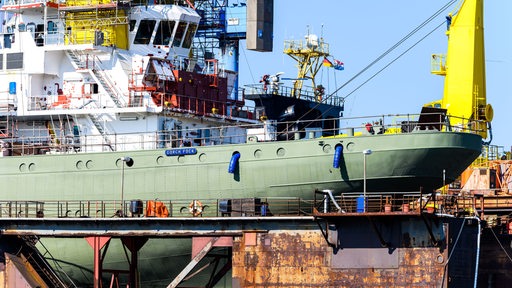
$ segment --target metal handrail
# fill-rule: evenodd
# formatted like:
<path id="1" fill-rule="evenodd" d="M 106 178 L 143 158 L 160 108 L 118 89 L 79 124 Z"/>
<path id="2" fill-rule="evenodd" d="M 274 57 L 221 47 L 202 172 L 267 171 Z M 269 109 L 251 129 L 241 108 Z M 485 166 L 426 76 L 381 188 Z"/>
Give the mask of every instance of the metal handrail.
<path id="1" fill-rule="evenodd" d="M 340 195 L 334 197 L 335 204 L 330 198 L 315 195 L 315 199 L 263 197 L 259 198 L 213 199 L 135 199 L 123 201 L 113 199 L 93 200 L 79 200 L 57 201 L 53 200 L 29 201 L 20 201 L 0 200 L 0 218 L 102 218 L 125 217 L 137 218 L 142 217 L 226 217 L 299 216 L 311 215 L 316 211 L 323 213 L 363 213 L 360 209 L 361 193 L 353 192 Z M 479 209 L 476 196 L 431 194 L 423 194 L 419 192 L 412 191 L 404 194 L 384 193 L 369 193 L 366 198 L 367 204 L 367 212 L 376 213 L 418 213 L 422 212 L 461 215 L 472 215 Z M 493 199 L 497 203 L 503 206 L 505 202 Z"/>
<path id="2" fill-rule="evenodd" d="M 127 133 L 74 135 L 69 131 L 58 131 L 53 135 L 43 128 L 37 130 L 31 129 L 17 129 L 17 135 L 28 135 L 1 139 L 5 143 L 9 143 L 8 147 L 4 147 L 4 155 L 17 155 L 55 153 L 99 152 L 104 150 L 106 144 L 116 151 L 137 150 L 145 150 L 163 148 L 173 148 L 180 147 L 183 143 L 187 134 L 194 132 L 200 135 L 209 135 L 208 137 L 202 136 L 193 137 L 195 145 L 217 145 L 242 143 L 246 141 L 270 141 L 292 139 L 308 139 L 331 135 L 327 137 L 372 136 L 380 134 L 388 134 L 409 133 L 455 131 L 467 133 L 478 133 L 477 129 L 472 129 L 467 125 L 463 128 L 450 126 L 449 122 L 436 121 L 417 125 L 418 114 L 392 115 L 385 115 L 362 117 L 339 118 L 330 120 L 340 123 L 341 127 L 324 129 L 318 128 L 320 120 L 281 122 L 266 121 L 253 124 L 247 123 L 239 125 L 225 126 L 191 129 L 174 130 L 170 131 L 166 130 Z M 221 132 L 228 127 L 239 127 L 238 132 L 233 132 L 227 137 Z M 290 127 L 280 131 L 274 128 L 278 126 L 283 127 Z M 301 124 L 303 128 L 295 131 L 296 124 Z M 438 131 L 434 128 L 428 127 L 442 127 L 442 131 Z M 105 143 L 105 139 L 109 139 L 109 143 Z M 60 141 L 53 141 L 56 137 Z"/>

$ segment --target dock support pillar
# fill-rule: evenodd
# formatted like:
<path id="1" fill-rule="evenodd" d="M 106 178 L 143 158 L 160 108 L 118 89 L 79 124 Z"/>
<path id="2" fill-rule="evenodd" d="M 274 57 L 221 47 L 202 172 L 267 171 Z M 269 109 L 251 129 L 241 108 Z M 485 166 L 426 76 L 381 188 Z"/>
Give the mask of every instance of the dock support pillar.
<path id="1" fill-rule="evenodd" d="M 131 254 L 131 259 L 129 265 L 129 287 L 134 288 L 139 287 L 139 282 L 137 270 L 138 270 L 138 254 L 139 250 L 143 247 L 148 240 L 148 237 L 122 237 L 121 239 L 123 244 L 130 250 Z"/>
<path id="2" fill-rule="evenodd" d="M 101 249 L 110 241 L 111 237 L 105 236 L 91 236 L 89 237 L 85 237 L 86 240 L 93 249 L 94 257 L 94 288 L 102 288 L 102 264 Z"/>

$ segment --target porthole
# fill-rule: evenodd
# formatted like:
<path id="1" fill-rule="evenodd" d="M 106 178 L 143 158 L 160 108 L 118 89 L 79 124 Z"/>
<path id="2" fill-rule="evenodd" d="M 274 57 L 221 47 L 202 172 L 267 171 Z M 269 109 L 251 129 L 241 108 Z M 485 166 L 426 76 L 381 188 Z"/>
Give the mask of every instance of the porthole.
<path id="1" fill-rule="evenodd" d="M 347 151 L 354 151 L 355 147 L 355 143 L 353 142 L 349 142 L 346 146 Z"/>
<path id="2" fill-rule="evenodd" d="M 283 148 L 279 148 L 276 152 L 276 154 L 278 157 L 282 157 L 285 156 L 286 152 L 287 151 Z"/>

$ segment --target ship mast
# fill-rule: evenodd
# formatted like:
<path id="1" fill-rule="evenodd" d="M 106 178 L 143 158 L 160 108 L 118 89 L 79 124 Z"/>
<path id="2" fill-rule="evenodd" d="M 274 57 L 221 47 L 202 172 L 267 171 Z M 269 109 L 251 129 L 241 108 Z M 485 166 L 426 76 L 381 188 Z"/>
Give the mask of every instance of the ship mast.
<path id="1" fill-rule="evenodd" d="M 294 83 L 292 94 L 293 97 L 300 98 L 304 80 L 310 79 L 312 83 L 312 87 L 316 89 L 315 78 L 316 74 L 320 70 L 322 63 L 321 59 L 329 56 L 329 47 L 327 43 L 325 43 L 323 37 L 318 37 L 317 35 L 308 33 L 303 40 L 286 40 L 284 46 L 284 53 L 288 55 L 297 62 L 298 72 L 297 78 Z M 320 101 L 320 98 L 315 100 Z"/>

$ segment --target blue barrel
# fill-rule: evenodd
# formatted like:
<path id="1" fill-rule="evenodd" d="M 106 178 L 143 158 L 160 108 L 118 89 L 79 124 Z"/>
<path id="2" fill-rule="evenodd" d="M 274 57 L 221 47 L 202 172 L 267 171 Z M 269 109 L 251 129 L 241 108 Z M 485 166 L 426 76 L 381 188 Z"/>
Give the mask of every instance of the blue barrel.
<path id="1" fill-rule="evenodd" d="M 130 211 L 132 214 L 133 215 L 139 216 L 140 215 L 143 213 L 143 204 L 142 200 L 138 199 L 139 200 L 131 200 L 130 203 L 130 208 L 129 206 Z"/>
<path id="2" fill-rule="evenodd" d="M 362 194 L 360 196 L 356 198 L 356 212 L 359 213 L 363 213 L 365 209 L 365 199 Z"/>
<path id="3" fill-rule="evenodd" d="M 267 214 L 267 212 L 268 204 L 265 202 L 261 204 L 260 209 L 261 216 L 266 216 Z"/>
<path id="4" fill-rule="evenodd" d="M 16 94 L 16 82 L 10 82 L 9 85 L 9 93 L 12 94 Z"/>

